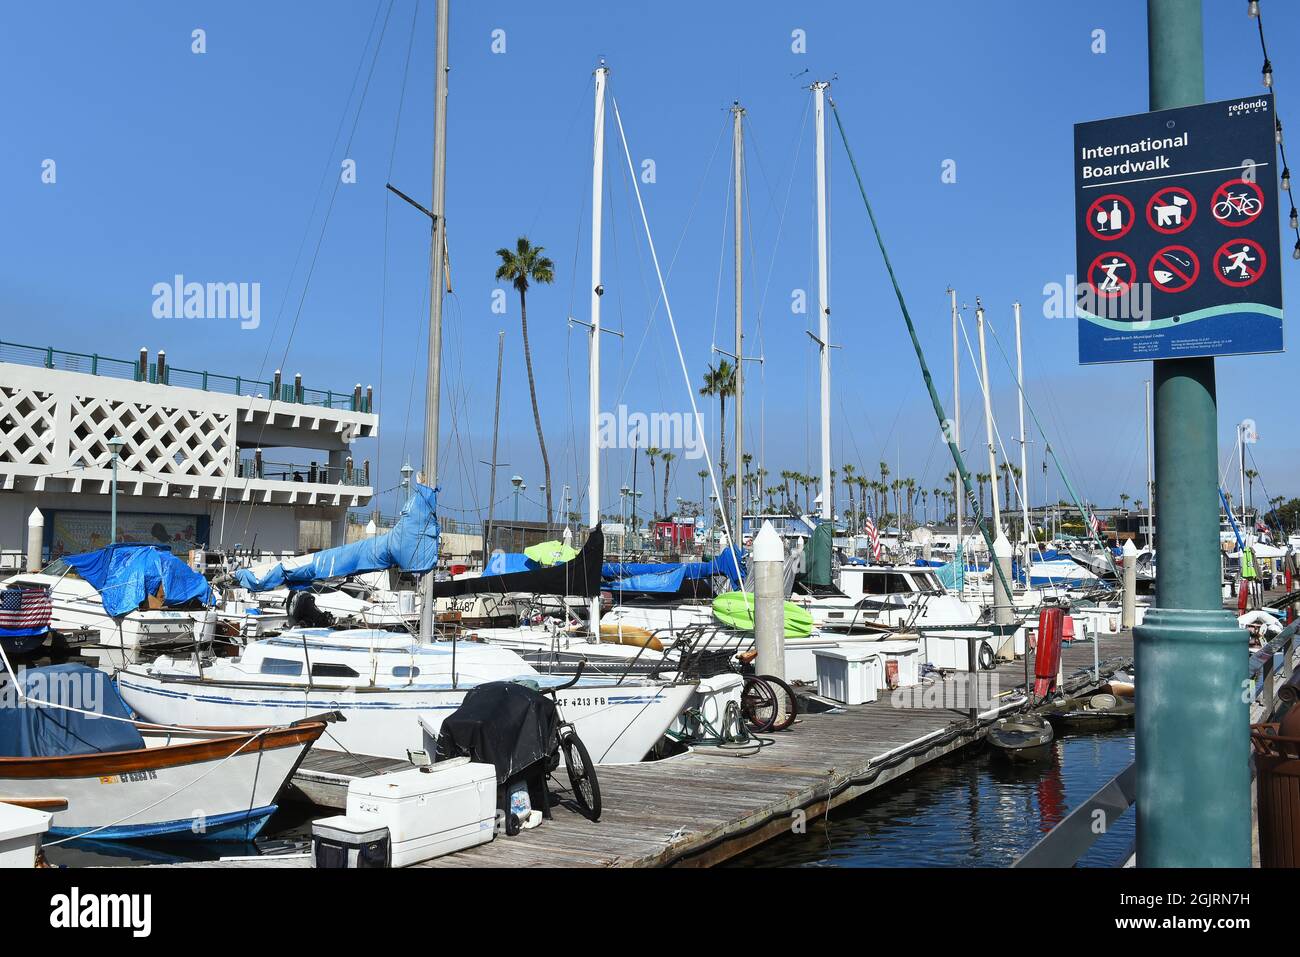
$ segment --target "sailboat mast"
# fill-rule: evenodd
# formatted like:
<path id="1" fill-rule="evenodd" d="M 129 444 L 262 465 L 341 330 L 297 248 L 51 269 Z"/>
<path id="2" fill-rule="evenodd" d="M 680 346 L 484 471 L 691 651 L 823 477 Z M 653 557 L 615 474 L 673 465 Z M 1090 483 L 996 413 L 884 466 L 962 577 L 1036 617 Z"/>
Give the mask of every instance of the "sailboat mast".
<path id="1" fill-rule="evenodd" d="M 993 512 L 993 531 L 990 537 L 995 538 L 1001 535 L 1000 512 L 997 494 L 997 475 L 992 413 L 985 338 L 985 324 L 983 307 L 977 297 L 976 302 L 976 314 L 980 351 L 982 387 L 984 406 L 989 474 Z"/>
<path id="2" fill-rule="evenodd" d="M 448 90 L 449 0 L 438 0 L 436 7 L 436 38 L 433 163 L 431 212 L 433 221 L 430 255 L 430 301 L 427 363 L 428 375 L 425 410 L 423 471 L 425 484 L 436 489 L 438 481 L 438 450 L 440 431 L 440 400 L 444 255 L 446 243 L 445 222 L 446 124 Z M 422 600 L 421 605 L 420 638 L 432 640 L 435 602 L 433 595 L 434 574 L 431 570 L 421 581 Z"/>
<path id="3" fill-rule="evenodd" d="M 486 567 L 489 554 L 491 529 L 494 519 L 494 510 L 498 460 L 499 419 L 503 361 L 504 331 L 500 331 L 498 339 L 498 355 L 494 415 L 494 422 L 490 471 L 489 499 L 487 516 L 483 531 L 483 562 Z"/>
<path id="4" fill-rule="evenodd" d="M 595 72 L 595 101 L 593 147 L 591 257 L 590 358 L 589 487 L 589 530 L 594 530 L 600 522 L 600 482 L 598 428 L 600 393 L 600 306 L 603 289 L 601 281 L 601 260 L 605 91 L 608 71 L 603 59 Z M 601 602 L 598 594 L 590 600 L 589 631 L 592 636 L 599 637 Z"/>
<path id="5" fill-rule="evenodd" d="M 1023 522 L 1022 535 L 1025 548 L 1025 560 L 1028 567 L 1030 545 L 1029 498 L 1029 483 L 1027 463 L 1027 438 L 1025 428 L 1023 384 L 1022 342 L 1021 327 L 1021 303 L 1013 303 L 1015 323 L 1017 363 L 1016 371 L 1020 434 L 1020 453 L 1022 518 Z"/>
<path id="6" fill-rule="evenodd" d="M 832 520 L 831 483 L 830 385 L 829 303 L 826 157 L 825 140 L 825 90 L 830 86 L 826 81 L 814 82 L 816 138 L 816 183 L 820 367 L 821 379 L 821 451 L 822 463 L 821 476 L 822 500 L 820 514 L 823 520 Z"/>
<path id="7" fill-rule="evenodd" d="M 734 243 L 735 351 L 735 421 L 734 426 L 735 464 L 737 472 L 735 520 L 732 530 L 733 546 L 743 547 L 744 485 L 745 476 L 743 455 L 744 439 L 743 423 L 744 397 L 744 360 L 742 306 L 743 165 L 743 134 L 742 121 L 745 111 L 737 101 L 731 109 L 733 120 Z"/>
<path id="8" fill-rule="evenodd" d="M 952 441 L 960 451 L 961 445 L 961 424 L 959 342 L 959 318 L 957 306 L 957 294 L 953 288 L 949 286 L 952 328 L 954 413 Z M 961 550 L 963 543 L 963 505 L 964 495 L 960 487 L 961 480 L 958 474 L 955 489 L 956 547 Z"/>

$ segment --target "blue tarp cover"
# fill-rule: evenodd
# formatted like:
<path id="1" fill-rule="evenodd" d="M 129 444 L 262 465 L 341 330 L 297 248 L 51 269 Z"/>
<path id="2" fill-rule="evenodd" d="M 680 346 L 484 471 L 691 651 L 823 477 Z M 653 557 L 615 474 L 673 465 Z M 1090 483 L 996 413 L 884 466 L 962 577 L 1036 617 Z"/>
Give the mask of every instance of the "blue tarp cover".
<path id="1" fill-rule="evenodd" d="M 263 591 L 282 587 L 303 588 L 315 581 L 396 567 L 417 574 L 427 573 L 436 566 L 439 541 L 439 526 L 436 517 L 437 490 L 413 482 L 414 492 L 392 529 L 387 533 L 335 548 L 323 550 L 312 555 L 310 561 L 288 569 L 279 563 L 260 576 L 249 569 L 236 570 L 235 577 L 241 586 L 251 591 Z"/>
<path id="2" fill-rule="evenodd" d="M 7 673 L 0 680 L 5 685 L 0 692 L 0 757 L 55 757 L 106 752 L 139 750 L 145 747 L 140 731 L 132 724 L 99 715 L 109 715 L 119 718 L 133 718 L 106 672 L 79 664 L 66 664 L 19 670 L 19 685 L 30 700 L 20 701 Z M 41 701 L 82 709 L 95 714 L 85 714 L 53 707 L 43 707 L 33 701 Z"/>
<path id="3" fill-rule="evenodd" d="M 487 576 L 501 575 L 534 570 L 540 566 L 535 562 L 522 553 L 513 553 L 497 552 L 490 557 L 485 567 L 483 574 Z"/>
<path id="4" fill-rule="evenodd" d="M 684 581 L 706 578 L 716 575 L 726 575 L 733 589 L 741 588 L 745 558 L 743 553 L 738 556 L 733 549 L 726 549 L 716 558 L 708 562 L 670 563 L 606 563 L 602 565 L 602 577 L 611 581 L 603 586 L 612 590 L 663 593 L 673 593 L 680 590 Z"/>
<path id="5" fill-rule="evenodd" d="M 95 588 L 107 613 L 114 617 L 125 615 L 138 609 L 148 596 L 156 594 L 161 583 L 165 605 L 181 605 L 195 598 L 208 605 L 216 603 L 208 581 L 170 552 L 165 546 L 131 543 L 115 543 L 95 551 L 63 557 L 62 561 L 76 570 L 79 576 Z"/>

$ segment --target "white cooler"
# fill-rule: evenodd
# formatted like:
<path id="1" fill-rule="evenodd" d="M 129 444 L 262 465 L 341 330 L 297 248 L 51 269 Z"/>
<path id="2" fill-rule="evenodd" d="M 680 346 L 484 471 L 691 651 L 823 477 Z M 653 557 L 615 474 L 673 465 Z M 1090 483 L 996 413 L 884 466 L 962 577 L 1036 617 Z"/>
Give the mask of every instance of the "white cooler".
<path id="1" fill-rule="evenodd" d="M 31 868 L 35 866 L 36 854 L 42 843 L 42 838 L 49 827 L 52 815 L 46 812 L 7 804 L 0 803 L 0 868 Z"/>
<path id="2" fill-rule="evenodd" d="M 880 651 L 865 645 L 850 645 L 833 648 L 815 650 L 818 689 L 820 696 L 849 705 L 856 705 L 877 701 L 876 663 L 881 657 Z"/>
<path id="3" fill-rule="evenodd" d="M 987 647 L 990 653 L 994 652 L 995 635 L 991 631 L 976 629 L 947 629 L 942 632 L 929 632 L 925 633 L 926 653 L 928 660 L 935 668 L 958 671 L 969 671 L 969 648 L 973 643 L 977 670 L 982 648 Z"/>
<path id="4" fill-rule="evenodd" d="M 466 757 L 431 764 L 427 769 L 416 768 L 355 780 L 349 783 L 346 816 L 352 829 L 360 831 L 387 827 L 390 838 L 392 867 L 403 867 L 493 840 L 496 817 L 496 771 L 494 765 L 470 762 Z"/>
<path id="5" fill-rule="evenodd" d="M 919 671 L 919 642 L 910 640 L 892 639 L 866 644 L 866 648 L 879 654 L 879 662 L 876 668 L 876 686 L 878 690 L 888 690 L 886 662 L 897 661 L 898 687 L 906 687 L 916 685 L 920 682 Z"/>

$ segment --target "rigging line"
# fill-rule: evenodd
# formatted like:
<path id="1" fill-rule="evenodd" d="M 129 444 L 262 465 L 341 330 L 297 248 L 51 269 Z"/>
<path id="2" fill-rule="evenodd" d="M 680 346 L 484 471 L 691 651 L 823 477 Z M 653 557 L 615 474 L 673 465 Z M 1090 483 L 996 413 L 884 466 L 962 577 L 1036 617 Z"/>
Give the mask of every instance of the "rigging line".
<path id="1" fill-rule="evenodd" d="M 342 180 L 342 175 L 335 178 L 334 184 L 304 281 L 280 364 L 281 368 L 286 364 L 315 268 Z M 371 80 L 379 58 L 394 4 L 394 0 L 389 0 L 388 5 L 357 105 L 344 153 L 350 152 Z M 270 420 L 269 414 L 259 429 L 257 444 L 261 445 Z M 253 503 L 249 500 L 244 529 L 246 533 L 252 517 Z M 268 413 L 272 404 L 280 397 L 268 397 L 267 408 Z M 236 509 L 236 522 L 245 503 L 241 502 Z M 259 377 L 264 374 L 265 359 Z M 223 503 L 225 497 L 223 484 Z"/>
<path id="2" fill-rule="evenodd" d="M 649 251 L 653 262 L 662 300 L 671 331 L 679 365 L 691 404 L 697 427 L 702 431 L 703 420 L 697 403 L 692 379 L 687 366 L 667 292 L 664 275 L 661 269 L 650 228 L 644 203 L 633 172 L 632 180 Z M 611 97 L 612 107 L 629 172 L 633 169 L 631 156 L 616 99 Z M 714 494 L 718 496 L 720 501 L 725 501 L 718 486 L 708 443 L 702 443 L 705 460 Z M 723 530 L 728 542 L 728 548 L 738 557 L 737 539 L 733 535 L 729 525 L 729 520 L 724 510 L 722 517 Z M 741 590 L 745 591 L 746 585 L 742 581 Z"/>
<path id="3" fill-rule="evenodd" d="M 381 286 L 378 338 L 379 351 L 378 362 L 378 381 L 382 387 L 384 383 L 386 312 L 389 258 L 389 230 L 391 203 L 391 194 L 389 190 L 384 190 L 383 252 L 382 257 Z M 404 102 L 408 82 L 419 9 L 419 0 L 415 0 L 413 5 L 407 52 L 403 69 L 386 177 L 386 182 L 391 182 L 394 166 Z M 376 442 L 376 472 L 382 475 L 382 442 Z"/>
<path id="4" fill-rule="evenodd" d="M 844 146 L 879 248 L 909 334 L 923 379 L 929 392 L 933 408 L 941 428 L 949 421 L 935 387 L 918 337 L 871 206 L 835 102 L 828 97 L 828 101 Z M 949 449 L 962 481 L 967 498 L 974 504 L 974 497 L 970 474 L 952 436 L 946 436 Z M 994 541 L 987 521 L 977 506 L 972 509 L 973 519 L 982 533 L 991 556 L 994 552 Z M 990 566 L 995 570 L 1006 594 L 1012 594 L 1012 587 L 999 563 L 990 561 Z"/>
<path id="5" fill-rule="evenodd" d="M 1091 510 L 1085 508 L 1050 444 L 1045 442 L 1046 447 L 1068 492 L 1071 496 L 1082 517 L 1085 528 L 1090 533 L 1090 537 L 1104 552 L 1113 573 L 1120 579 L 1120 573 L 1110 549 L 1101 538 L 1099 532 L 1094 532 L 1090 520 Z M 1035 408 L 1015 374 L 1008 355 L 995 328 L 989 323 L 994 342 L 1007 368 L 1012 371 L 1012 379 L 1027 410 L 1041 434 L 1046 435 L 1039 422 Z"/>

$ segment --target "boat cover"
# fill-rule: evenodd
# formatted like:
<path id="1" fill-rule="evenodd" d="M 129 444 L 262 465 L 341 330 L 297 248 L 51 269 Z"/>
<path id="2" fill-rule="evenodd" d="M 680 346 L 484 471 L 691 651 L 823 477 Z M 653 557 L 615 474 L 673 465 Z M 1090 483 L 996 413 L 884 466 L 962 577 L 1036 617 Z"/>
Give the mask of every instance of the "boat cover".
<path id="1" fill-rule="evenodd" d="M 135 724 L 113 718 L 133 718 L 106 672 L 78 664 L 20 669 L 18 681 L 24 697 L 21 701 L 9 674 L 0 677 L 0 757 L 56 757 L 96 753 L 140 750 L 146 746 Z M 39 705 L 37 701 L 81 709 L 74 711 Z"/>
<path id="2" fill-rule="evenodd" d="M 829 521 L 819 523 L 804 545 L 804 569 L 799 579 L 806 584 L 817 586 L 829 586 L 834 585 L 832 571 L 833 545 L 833 526 Z"/>
<path id="3" fill-rule="evenodd" d="M 301 563 L 293 563 L 287 568 L 280 562 L 260 575 L 252 569 L 238 569 L 234 575 L 241 586 L 253 592 L 281 588 L 302 589 L 316 581 L 396 567 L 420 575 L 436 567 L 440 532 L 436 516 L 437 490 L 419 483 L 413 483 L 414 492 L 390 532 L 346 545 L 317 552 Z"/>
<path id="4" fill-rule="evenodd" d="M 524 593 L 565 596 L 598 597 L 601 591 L 600 576 L 603 553 L 603 530 L 598 524 L 590 533 L 581 550 L 570 561 L 550 566 L 540 566 L 533 569 L 503 574 L 486 574 L 475 578 L 463 578 L 431 582 L 432 596 L 436 598 L 470 594 L 490 593 L 495 594 Z"/>
<path id="5" fill-rule="evenodd" d="M 488 763 L 496 766 L 498 786 L 505 784 L 519 773 L 554 754 L 558 746 L 558 714 L 555 702 L 549 697 L 516 682 L 490 682 L 472 688 L 466 695 L 461 706 L 442 722 L 437 743 L 437 761 L 466 756 L 476 763 Z"/>
<path id="6" fill-rule="evenodd" d="M 196 599 L 207 605 L 215 604 L 215 596 L 207 580 L 174 555 L 167 547 L 140 543 L 115 543 L 95 551 L 62 557 L 61 561 L 75 569 L 79 576 L 97 590 L 106 613 L 115 618 L 136 611 L 148 597 L 157 594 L 161 585 L 164 595 L 164 604 L 170 606 L 182 605 Z"/>
<path id="7" fill-rule="evenodd" d="M 744 555 L 728 547 L 714 559 L 706 562 L 670 563 L 604 563 L 600 572 L 607 581 L 605 587 L 613 591 L 626 591 L 660 593 L 674 593 L 681 590 L 683 583 L 725 574 L 734 590 L 741 588 L 745 561 Z"/>

